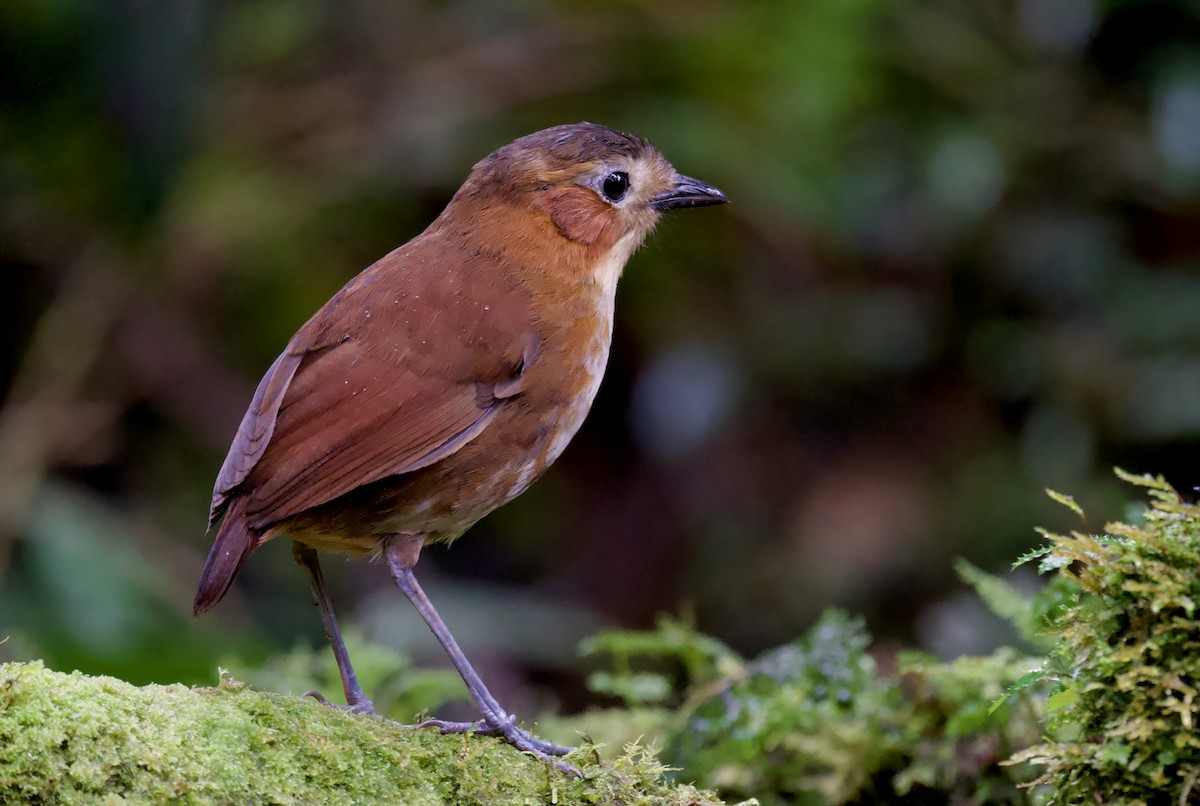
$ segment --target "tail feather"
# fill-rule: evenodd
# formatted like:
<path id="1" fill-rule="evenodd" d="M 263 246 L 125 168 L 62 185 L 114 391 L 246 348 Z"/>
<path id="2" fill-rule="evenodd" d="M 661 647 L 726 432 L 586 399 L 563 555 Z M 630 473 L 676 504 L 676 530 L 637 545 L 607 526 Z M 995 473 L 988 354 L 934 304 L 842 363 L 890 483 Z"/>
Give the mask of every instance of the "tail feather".
<path id="1" fill-rule="evenodd" d="M 201 574 L 193 608 L 194 615 L 198 616 L 215 606 L 227 592 L 239 570 L 259 543 L 259 536 L 256 530 L 251 529 L 246 522 L 244 500 L 239 498 L 229 504 Z"/>

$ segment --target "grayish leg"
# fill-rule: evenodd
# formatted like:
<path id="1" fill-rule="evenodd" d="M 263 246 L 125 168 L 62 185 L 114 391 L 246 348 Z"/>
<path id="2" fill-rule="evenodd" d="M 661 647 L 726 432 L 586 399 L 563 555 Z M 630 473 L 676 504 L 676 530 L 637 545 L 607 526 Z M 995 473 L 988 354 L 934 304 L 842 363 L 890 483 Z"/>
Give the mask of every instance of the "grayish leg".
<path id="1" fill-rule="evenodd" d="M 316 691 L 305 692 L 305 696 L 311 696 L 326 705 L 345 709 L 355 713 L 375 714 L 373 705 L 363 692 L 349 658 L 324 582 L 316 550 L 293 540 L 293 556 L 308 574 L 315 604 L 319 610 L 325 631 L 331 645 L 340 672 L 347 705 L 338 707 Z"/>
<path id="2" fill-rule="evenodd" d="M 477 707 L 484 716 L 483 723 L 461 723 L 429 720 L 422 725 L 438 727 L 443 733 L 474 731 L 479 733 L 502 736 L 514 747 L 551 761 L 563 771 L 576 776 L 580 774 L 577 769 L 553 757 L 564 755 L 574 749 L 540 740 L 515 725 L 515 717 L 509 715 L 500 707 L 466 657 L 416 579 L 413 570 L 423 541 L 419 538 L 401 535 L 389 540 L 385 548 L 385 555 L 395 583 L 413 604 L 446 652 L 465 683 Z"/>

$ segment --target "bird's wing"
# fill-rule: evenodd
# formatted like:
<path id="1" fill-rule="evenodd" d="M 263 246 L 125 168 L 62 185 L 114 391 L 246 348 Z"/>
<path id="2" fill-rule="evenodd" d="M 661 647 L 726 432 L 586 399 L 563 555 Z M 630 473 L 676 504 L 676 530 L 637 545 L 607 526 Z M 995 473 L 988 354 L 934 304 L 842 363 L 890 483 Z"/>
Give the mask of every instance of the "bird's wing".
<path id="1" fill-rule="evenodd" d="M 240 425 L 215 482 L 209 518 L 209 529 L 223 515 L 228 503 L 229 493 L 239 485 L 257 464 L 272 437 L 278 412 L 284 395 L 303 357 L 303 353 L 284 352 L 275 361 L 261 380 Z"/>
<path id="2" fill-rule="evenodd" d="M 493 303 L 482 316 L 441 316 L 451 306 L 471 305 L 448 271 L 422 270 L 427 264 L 394 254 L 351 282 L 298 332 L 261 382 L 217 478 L 210 518 L 216 520 L 234 495 L 246 497 L 245 516 L 257 529 L 334 499 L 372 481 L 423 468 L 456 451 L 484 430 L 503 401 L 520 392 L 522 371 L 537 343 L 525 304 L 499 288 L 485 297 Z M 407 293 L 405 288 L 420 288 L 421 294 Z"/>

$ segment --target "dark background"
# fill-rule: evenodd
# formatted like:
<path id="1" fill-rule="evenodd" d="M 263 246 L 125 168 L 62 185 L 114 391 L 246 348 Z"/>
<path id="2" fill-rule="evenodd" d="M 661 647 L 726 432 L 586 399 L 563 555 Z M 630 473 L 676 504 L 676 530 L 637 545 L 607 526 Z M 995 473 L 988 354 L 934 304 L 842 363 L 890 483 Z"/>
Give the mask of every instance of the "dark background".
<path id="1" fill-rule="evenodd" d="M 418 2 L 8 0 L 0 6 L 0 631 L 0 655 L 148 681 L 214 682 L 222 659 L 261 660 L 322 636 L 303 578 L 282 542 L 256 554 L 218 610 L 193 623 L 190 602 L 209 541 L 203 532 L 213 478 L 256 382 L 294 330 L 354 273 L 424 228 L 480 157 L 517 136 L 558 123 L 592 119 L 651 138 L 678 168 L 726 190 L 731 206 L 673 215 L 629 265 L 620 291 L 613 357 L 595 408 L 575 442 L 546 477 L 451 548 L 426 551 L 419 570 L 434 602 L 500 693 L 529 707 L 581 706 L 576 640 L 605 625 L 649 626 L 658 612 L 693 612 L 698 626 L 749 654 L 794 637 L 830 604 L 862 613 L 883 640 L 949 654 L 986 650 L 1005 637 L 954 577 L 954 557 L 999 571 L 1038 540 L 1033 527 L 1099 529 L 1137 494 L 1114 479 L 1111 466 L 1163 474 L 1183 491 L 1200 482 L 1200 6 L 1193 2 L 875 0 Z M 325 561 L 342 617 L 375 641 L 444 665 L 437 648 L 380 566 Z M 1076 495 L 1089 514 L 1085 525 L 1044 496 L 1045 486 Z"/>

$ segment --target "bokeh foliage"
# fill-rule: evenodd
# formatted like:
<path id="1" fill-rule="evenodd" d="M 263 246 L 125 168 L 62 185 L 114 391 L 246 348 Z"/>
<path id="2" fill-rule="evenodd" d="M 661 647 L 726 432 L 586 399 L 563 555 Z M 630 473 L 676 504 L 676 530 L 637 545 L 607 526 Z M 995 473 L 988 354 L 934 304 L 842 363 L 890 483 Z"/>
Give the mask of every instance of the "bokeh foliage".
<path id="1" fill-rule="evenodd" d="M 453 548 L 422 560 L 427 587 L 505 702 L 521 712 L 588 702 L 571 647 L 600 622 L 640 626 L 690 600 L 700 627 L 750 658 L 803 632 L 828 604 L 865 614 L 873 634 L 945 655 L 989 652 L 1012 631 L 956 595 L 951 557 L 994 568 L 1029 545 L 1029 525 L 1060 517 L 1040 488 L 1072 489 L 1097 514 L 1120 506 L 1107 466 L 1155 467 L 1184 490 L 1200 481 L 1194 461 L 1200 423 L 1200 12 L 1187 0 L 735 2 L 731 0 L 580 2 L 217 0 L 10 0 L 0 5 L 0 630 L 0 654 L 142 681 L 214 682 L 216 664 L 234 654 L 252 666 L 321 632 L 286 550 L 258 554 L 218 612 L 192 624 L 187 605 L 208 542 L 202 532 L 212 478 L 256 381 L 297 326 L 353 273 L 426 226 L 477 158 L 521 133 L 586 118 L 650 136 L 681 170 L 725 188 L 734 204 L 670 220 L 631 264 L 621 290 L 613 362 L 593 415 L 552 474 Z M 370 639 L 441 662 L 436 649 L 377 568 L 327 563 L 344 621 L 362 624 Z"/>

